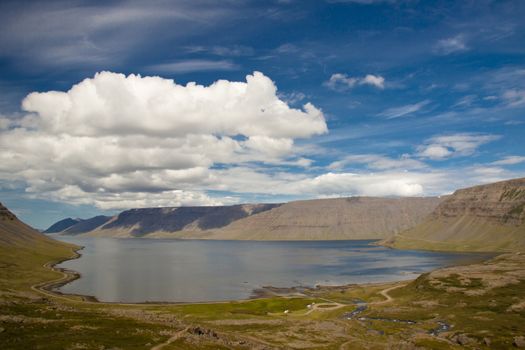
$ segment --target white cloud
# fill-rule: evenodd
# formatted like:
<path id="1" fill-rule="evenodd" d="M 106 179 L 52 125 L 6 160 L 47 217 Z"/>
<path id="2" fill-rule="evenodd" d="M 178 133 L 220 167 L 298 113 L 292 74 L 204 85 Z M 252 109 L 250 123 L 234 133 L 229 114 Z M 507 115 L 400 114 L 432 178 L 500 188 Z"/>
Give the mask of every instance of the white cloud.
<path id="1" fill-rule="evenodd" d="M 460 34 L 449 38 L 439 40 L 435 46 L 435 49 L 438 53 L 446 55 L 457 52 L 460 52 L 468 50 L 466 43 L 466 39 L 464 35 Z"/>
<path id="2" fill-rule="evenodd" d="M 417 149 L 417 154 L 419 157 L 437 160 L 445 159 L 454 156 L 467 156 L 473 154 L 479 146 L 498 139 L 501 137 L 494 135 L 478 134 L 464 133 L 455 134 L 438 136 L 433 137 L 426 141 L 424 145 L 419 146 Z"/>
<path id="3" fill-rule="evenodd" d="M 206 194 L 214 182 L 222 183 L 213 167 L 217 165 L 236 167 L 252 162 L 257 162 L 295 166 L 308 166 L 311 162 L 294 144 L 294 140 L 324 133 L 328 130 L 322 112 L 308 102 L 302 109 L 291 108 L 278 97 L 276 86 L 269 78 L 258 72 L 247 76 L 246 82 L 218 81 L 207 87 L 191 83 L 184 86 L 163 78 L 102 72 L 79 83 L 66 92 L 53 91 L 29 94 L 22 102 L 24 110 L 31 113 L 14 124 L 5 122 L 0 134 L 0 179 L 8 182 L 25 181 L 27 193 L 78 203 L 89 203 L 105 208 L 152 205 L 164 205 L 171 194 L 176 193 L 172 203 L 202 204 L 219 203 L 216 199 L 209 198 Z"/>
<path id="4" fill-rule="evenodd" d="M 453 151 L 446 147 L 438 144 L 430 144 L 419 149 L 419 153 L 418 154 L 420 157 L 434 159 L 443 159 L 448 157 L 453 154 Z"/>
<path id="5" fill-rule="evenodd" d="M 360 80 L 360 84 L 365 85 L 371 85 L 381 89 L 385 88 L 384 87 L 385 79 L 381 76 L 374 75 L 370 74 L 369 74 Z"/>
<path id="6" fill-rule="evenodd" d="M 35 113 L 40 117 L 37 127 L 48 132 L 79 136 L 124 135 L 159 135 L 177 137 L 195 134 L 230 136 L 240 135 L 251 136 L 266 136 L 283 138 L 309 137 L 315 134 L 321 134 L 327 131 L 323 115 L 319 110 L 309 103 L 304 105 L 304 110 L 292 109 L 276 96 L 277 89 L 273 82 L 259 71 L 246 77 L 247 82 L 232 82 L 220 80 L 207 87 L 190 82 L 185 86 L 177 85 L 174 81 L 157 77 L 142 77 L 138 75 L 126 75 L 107 72 L 96 73 L 94 78 L 86 79 L 73 87 L 67 92 L 30 93 L 22 103 L 24 110 Z"/>
<path id="7" fill-rule="evenodd" d="M 304 180 L 298 184 L 298 188 L 308 193 L 314 191 L 318 194 L 325 195 L 333 195 L 346 196 L 351 195 L 384 196 L 418 196 L 424 193 L 420 180 L 415 176 L 404 173 L 363 174 L 343 173 L 328 173 L 316 177 L 312 179 Z"/>
<path id="8" fill-rule="evenodd" d="M 492 165 L 512 165 L 519 164 L 525 162 L 525 156 L 507 156 L 497 161 L 492 162 Z"/>
<path id="9" fill-rule="evenodd" d="M 410 115 L 419 111 L 424 107 L 428 105 L 432 101 L 428 100 L 425 100 L 420 102 L 413 104 L 406 105 L 398 107 L 394 107 L 387 109 L 378 115 L 384 117 L 387 119 L 393 119 Z"/>
<path id="10" fill-rule="evenodd" d="M 330 78 L 324 85 L 333 90 L 342 91 L 350 89 L 358 85 L 368 85 L 373 86 L 380 89 L 384 89 L 385 80 L 382 76 L 369 74 L 364 77 L 351 77 L 346 74 L 340 73 L 334 73 Z"/>

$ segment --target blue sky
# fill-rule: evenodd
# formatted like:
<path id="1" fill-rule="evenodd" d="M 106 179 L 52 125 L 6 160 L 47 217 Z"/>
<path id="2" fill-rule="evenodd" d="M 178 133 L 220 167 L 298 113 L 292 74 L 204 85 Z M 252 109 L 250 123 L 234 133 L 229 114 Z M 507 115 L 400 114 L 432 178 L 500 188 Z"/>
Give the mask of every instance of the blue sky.
<path id="1" fill-rule="evenodd" d="M 461 187 L 525 176 L 525 3 L 521 1 L 398 1 L 394 0 L 290 1 L 121 1 L 99 2 L 67 1 L 29 2 L 3 1 L 0 6 L 0 200 L 31 225 L 42 228 L 63 217 L 89 217 L 100 213 L 111 214 L 130 207 L 226 204 L 356 195 L 391 196 L 421 196 L 445 194 Z"/>

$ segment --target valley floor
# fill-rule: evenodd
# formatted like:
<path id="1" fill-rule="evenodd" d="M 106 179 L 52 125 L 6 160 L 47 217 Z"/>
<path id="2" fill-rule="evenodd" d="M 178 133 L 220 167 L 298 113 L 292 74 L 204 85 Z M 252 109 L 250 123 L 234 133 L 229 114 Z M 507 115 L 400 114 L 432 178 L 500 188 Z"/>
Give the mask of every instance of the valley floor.
<path id="1" fill-rule="evenodd" d="M 2 349 L 268 349 L 451 349 L 459 348 L 484 349 L 505 349 L 525 346 L 525 255 L 514 253 L 501 255 L 484 263 L 440 269 L 408 282 L 318 288 L 298 291 L 265 290 L 262 297 L 254 300 L 218 303 L 180 304 L 131 304 L 101 303 L 85 300 L 79 296 L 59 295 L 46 290 L 45 286 L 63 282 L 71 276 L 49 268 L 50 263 L 71 257 L 74 252 L 71 247 L 62 247 L 46 254 L 39 254 L 21 249 L 0 247 L 0 344 Z"/>

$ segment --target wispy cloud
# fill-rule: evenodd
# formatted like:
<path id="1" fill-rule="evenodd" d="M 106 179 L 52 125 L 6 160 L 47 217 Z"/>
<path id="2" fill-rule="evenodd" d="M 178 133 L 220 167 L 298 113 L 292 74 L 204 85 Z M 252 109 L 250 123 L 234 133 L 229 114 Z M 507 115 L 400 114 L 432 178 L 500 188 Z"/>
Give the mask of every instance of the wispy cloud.
<path id="1" fill-rule="evenodd" d="M 398 107 L 394 107 L 387 109 L 378 115 L 384 117 L 387 119 L 393 119 L 407 116 L 415 113 L 419 111 L 426 106 L 432 101 L 429 100 L 424 100 L 414 104 L 410 104 Z"/>
<path id="2" fill-rule="evenodd" d="M 332 3 L 352 3 L 364 5 L 368 5 L 384 3 L 394 3 L 404 1 L 402 0 L 327 0 L 327 2 Z"/>
<path id="3" fill-rule="evenodd" d="M 226 18 L 231 18 L 236 10 L 232 8 L 215 6 L 199 7 L 193 6 L 189 3 L 179 2 L 175 3 L 122 1 L 117 3 L 89 4 L 82 2 L 51 1 L 47 2 L 33 2 L 22 5 L 16 2 L 0 2 L 0 55 L 16 58 L 20 64 L 30 62 L 34 65 L 53 66 L 66 64 L 77 66 L 103 65 L 106 69 L 113 66 L 115 62 L 136 53 L 137 49 L 151 40 L 152 32 L 159 33 L 164 32 L 167 26 L 183 26 L 185 31 L 170 31 L 170 37 L 175 38 L 179 36 L 200 32 L 204 28 L 203 24 L 221 23 Z"/>
<path id="4" fill-rule="evenodd" d="M 367 168 L 376 170 L 399 169 L 417 169 L 424 168 L 426 165 L 420 161 L 412 158 L 406 154 L 398 158 L 392 158 L 387 156 L 374 154 L 361 154 L 359 155 L 352 155 L 344 157 L 342 160 L 336 161 L 330 164 L 328 168 L 332 170 L 339 170 L 349 166 L 362 164 L 366 165 Z"/>
<path id="5" fill-rule="evenodd" d="M 417 148 L 417 155 L 422 158 L 426 158 L 436 160 L 440 160 L 456 156 L 467 156 L 472 154 L 482 145 L 490 142 L 499 139 L 499 135 L 464 133 L 455 134 L 436 136 L 429 139 L 422 145 Z"/>
<path id="6" fill-rule="evenodd" d="M 497 161 L 490 163 L 493 165 L 513 165 L 523 163 L 525 162 L 525 156 L 507 156 Z"/>
<path id="7" fill-rule="evenodd" d="M 440 40 L 437 42 L 434 48 L 437 53 L 446 55 L 451 54 L 457 52 L 467 51 L 469 49 L 466 43 L 466 39 L 463 33 L 455 36 L 448 38 Z"/>
<path id="8" fill-rule="evenodd" d="M 150 72 L 172 73 L 184 73 L 202 71 L 224 71 L 235 70 L 239 68 L 238 65 L 229 60 L 217 60 L 196 59 L 192 59 L 188 60 L 183 60 L 161 64 L 151 65 L 145 68 Z"/>
<path id="9" fill-rule="evenodd" d="M 225 46 L 211 46 L 209 47 L 205 46 L 193 45 L 184 47 L 184 51 L 190 54 L 194 54 L 207 53 L 218 56 L 225 57 L 230 57 L 251 56 L 256 52 L 253 47 L 241 45 Z"/>

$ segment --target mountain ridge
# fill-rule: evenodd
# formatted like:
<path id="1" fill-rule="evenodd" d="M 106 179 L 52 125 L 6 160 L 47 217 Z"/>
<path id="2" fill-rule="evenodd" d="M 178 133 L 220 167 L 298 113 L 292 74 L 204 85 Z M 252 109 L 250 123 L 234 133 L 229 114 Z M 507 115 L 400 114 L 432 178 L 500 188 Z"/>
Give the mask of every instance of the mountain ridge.
<path id="1" fill-rule="evenodd" d="M 356 239 L 380 239 L 385 238 L 417 224 L 437 206 L 442 199 L 437 197 L 387 198 L 365 197 L 349 197 L 343 198 L 306 200 L 279 204 L 243 204 L 228 206 L 206 207 L 175 207 L 134 209 L 126 210 L 91 231 L 81 233 L 90 236 L 166 238 L 199 239 L 266 240 L 333 240 Z M 75 225 L 62 233 L 76 229 Z"/>

